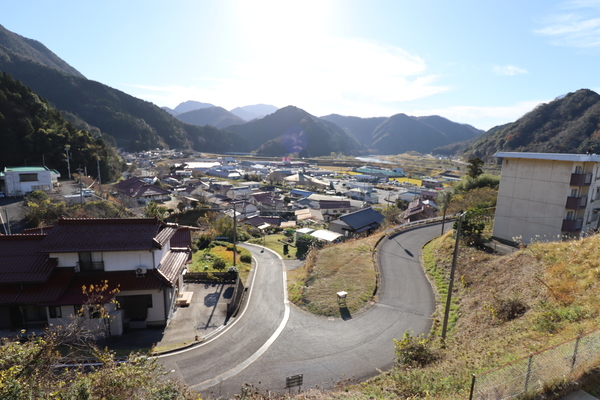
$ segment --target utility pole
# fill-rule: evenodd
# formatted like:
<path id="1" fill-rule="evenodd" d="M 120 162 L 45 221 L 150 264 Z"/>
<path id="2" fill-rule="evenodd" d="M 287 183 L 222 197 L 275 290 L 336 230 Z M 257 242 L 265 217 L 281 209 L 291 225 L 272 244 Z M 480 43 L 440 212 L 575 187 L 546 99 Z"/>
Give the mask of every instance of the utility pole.
<path id="1" fill-rule="evenodd" d="M 237 224 L 236 219 L 237 221 L 236 211 L 236 207 L 235 200 L 232 202 L 234 211 L 233 216 L 233 265 L 235 268 L 236 264 L 236 256 L 237 252 L 236 249 L 237 229 Z"/>
<path id="2" fill-rule="evenodd" d="M 99 161 L 99 157 L 98 152 L 96 153 L 97 157 L 97 176 L 99 188 L 100 196 L 102 196 L 101 179 L 100 165 Z"/>
<path id="3" fill-rule="evenodd" d="M 447 325 L 449 316 L 452 294 L 453 286 L 456 264 L 461 228 L 462 222 L 464 217 L 466 213 L 462 212 L 459 217 L 457 226 L 455 246 L 453 256 L 450 276 L 447 295 L 445 311 L 441 336 L 443 341 L 445 341 L 446 335 Z"/>
<path id="4" fill-rule="evenodd" d="M 70 161 L 70 157 L 69 153 L 70 145 L 66 145 L 65 147 L 66 155 L 66 159 L 68 167 L 68 176 L 69 180 L 71 180 L 71 176 Z"/>

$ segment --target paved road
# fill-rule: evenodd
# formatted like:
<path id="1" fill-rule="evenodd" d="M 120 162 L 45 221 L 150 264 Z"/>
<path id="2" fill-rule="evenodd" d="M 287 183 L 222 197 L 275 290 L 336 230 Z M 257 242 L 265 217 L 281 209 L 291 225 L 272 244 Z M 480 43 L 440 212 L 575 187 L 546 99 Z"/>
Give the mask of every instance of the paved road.
<path id="1" fill-rule="evenodd" d="M 415 334 L 428 333 L 431 325 L 430 317 L 435 307 L 435 299 L 430 285 L 423 272 L 419 259 L 422 245 L 440 233 L 440 225 L 434 225 L 415 229 L 385 240 L 378 253 L 382 276 L 382 283 L 377 302 L 368 310 L 349 319 L 329 319 L 310 315 L 294 307 L 286 308 L 282 276 L 284 271 L 282 262 L 270 252 L 250 249 L 259 262 L 248 308 L 235 324 L 222 335 L 204 346 L 185 353 L 161 358 L 166 367 L 192 387 L 211 397 L 228 397 L 239 392 L 244 384 L 251 383 L 262 391 L 285 391 L 286 377 L 302 373 L 304 380 L 303 389 L 314 387 L 331 388 L 341 381 L 363 380 L 391 367 L 394 360 L 393 339 L 401 337 L 406 330 Z M 289 311 L 289 320 L 285 317 Z"/>

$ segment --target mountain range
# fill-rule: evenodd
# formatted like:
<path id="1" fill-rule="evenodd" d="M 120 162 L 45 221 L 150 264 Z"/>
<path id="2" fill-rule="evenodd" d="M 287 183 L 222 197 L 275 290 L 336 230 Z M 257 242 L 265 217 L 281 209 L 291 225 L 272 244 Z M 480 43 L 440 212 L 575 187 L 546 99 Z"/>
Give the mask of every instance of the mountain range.
<path id="1" fill-rule="evenodd" d="M 9 74 L 29 87 L 78 127 L 97 131 L 101 135 L 112 138 L 116 146 L 132 151 L 163 147 L 184 149 L 189 148 L 206 152 L 255 152 L 263 155 L 278 156 L 292 154 L 311 157 L 336 153 L 355 155 L 371 153 L 382 154 L 395 154 L 411 151 L 490 159 L 497 150 L 561 152 L 579 152 L 600 146 L 600 96 L 594 92 L 583 89 L 539 106 L 515 122 L 490 129 L 486 133 L 469 125 L 456 123 L 438 116 L 415 117 L 400 113 L 389 117 L 361 118 L 334 114 L 321 117 L 314 116 L 294 106 L 281 108 L 262 104 L 235 108 L 229 111 L 215 105 L 191 100 L 180 104 L 173 110 L 144 101 L 95 81 L 89 80 L 39 42 L 8 31 L 0 25 L 0 70 Z"/>

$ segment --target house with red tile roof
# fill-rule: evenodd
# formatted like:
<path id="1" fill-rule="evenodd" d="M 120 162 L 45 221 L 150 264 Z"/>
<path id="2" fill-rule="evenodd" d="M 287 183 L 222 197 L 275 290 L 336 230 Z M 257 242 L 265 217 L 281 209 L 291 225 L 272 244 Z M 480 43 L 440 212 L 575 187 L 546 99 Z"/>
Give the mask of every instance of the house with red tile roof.
<path id="1" fill-rule="evenodd" d="M 147 202 L 154 201 L 162 201 L 170 199 L 171 192 L 167 190 L 148 182 L 142 178 L 137 177 L 133 177 L 114 185 L 114 187 L 117 191 L 125 195 L 133 198 L 139 201 Z"/>
<path id="2" fill-rule="evenodd" d="M 110 335 L 120 335 L 126 329 L 142 328 L 153 325 L 165 326 L 172 316 L 178 294 L 183 285 L 182 274 L 191 257 L 191 239 L 189 229 L 179 227 L 175 224 L 167 224 L 153 218 L 137 218 L 133 219 L 60 219 L 52 228 L 36 234 L 0 235 L 0 295 L 0 329 L 28 329 L 63 326 L 75 317 L 80 307 L 90 301 L 82 287 L 98 286 L 107 281 L 109 290 L 118 289 L 117 293 L 107 295 L 104 301 L 117 300 L 117 304 L 106 304 L 111 317 L 106 327 Z M 101 327 L 106 321 L 94 321 Z"/>

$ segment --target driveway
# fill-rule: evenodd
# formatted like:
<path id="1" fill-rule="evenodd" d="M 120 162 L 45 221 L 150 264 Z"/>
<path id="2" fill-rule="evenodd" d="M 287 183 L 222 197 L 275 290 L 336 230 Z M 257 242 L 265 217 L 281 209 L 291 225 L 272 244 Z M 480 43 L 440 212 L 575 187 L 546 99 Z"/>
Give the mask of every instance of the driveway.
<path id="1" fill-rule="evenodd" d="M 286 272 L 282 260 L 266 250 L 262 254 L 258 248 L 250 248 L 257 262 L 250 301 L 247 309 L 231 328 L 205 346 L 161 359 L 165 366 L 191 387 L 202 392 L 205 397 L 229 397 L 240 392 L 243 385 L 251 383 L 261 391 L 285 392 L 286 377 L 303 374 L 303 390 L 312 387 L 331 388 L 342 382 L 355 382 L 374 376 L 392 367 L 395 358 L 393 338 L 401 338 L 406 330 L 416 335 L 429 332 L 435 301 L 432 289 L 420 265 L 420 252 L 423 244 L 440 234 L 440 225 L 418 227 L 383 241 L 378 253 L 382 282 L 377 302 L 364 312 L 346 319 L 329 319 L 308 314 L 292 306 L 288 308 L 283 291 L 282 275 Z"/>

